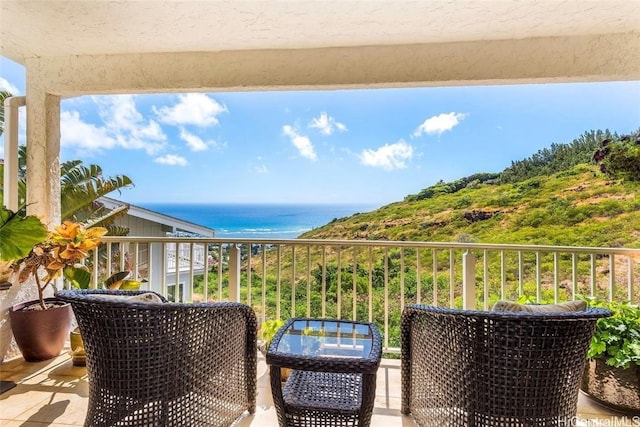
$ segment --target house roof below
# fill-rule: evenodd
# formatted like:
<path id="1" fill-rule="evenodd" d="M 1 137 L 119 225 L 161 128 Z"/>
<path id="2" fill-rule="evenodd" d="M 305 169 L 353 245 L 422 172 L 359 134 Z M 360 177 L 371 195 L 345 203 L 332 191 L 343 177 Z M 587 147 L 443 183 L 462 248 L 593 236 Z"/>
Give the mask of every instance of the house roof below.
<path id="1" fill-rule="evenodd" d="M 211 228 L 178 218 L 167 215 L 148 209 L 106 197 L 102 197 L 99 201 L 111 210 L 124 205 L 129 205 L 128 215 L 171 227 L 176 232 L 183 232 L 200 235 L 206 237 L 215 237 L 215 230 Z"/>

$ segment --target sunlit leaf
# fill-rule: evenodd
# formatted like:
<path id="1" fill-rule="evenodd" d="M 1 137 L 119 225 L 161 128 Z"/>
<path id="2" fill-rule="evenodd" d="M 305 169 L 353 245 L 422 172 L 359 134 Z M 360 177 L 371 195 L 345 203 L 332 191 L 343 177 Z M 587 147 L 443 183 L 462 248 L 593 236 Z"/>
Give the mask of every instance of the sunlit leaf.
<path id="1" fill-rule="evenodd" d="M 66 266 L 63 271 L 64 277 L 70 282 L 73 287 L 83 289 L 87 289 L 91 281 L 91 272 L 87 268 L 83 268 L 72 266 Z"/>
<path id="2" fill-rule="evenodd" d="M 119 289 L 124 290 L 139 290 L 141 285 L 144 281 L 132 280 L 122 280 Z"/>
<path id="3" fill-rule="evenodd" d="M 47 231 L 43 223 L 37 217 L 33 216 L 22 217 L 3 207 L 0 210 L 0 260 L 9 261 L 23 258 L 27 256 L 34 245 L 44 240 L 47 235 Z"/>
<path id="4" fill-rule="evenodd" d="M 104 281 L 104 287 L 108 289 L 116 289 L 118 288 L 113 286 L 127 278 L 130 274 L 130 271 L 121 271 L 113 274 Z"/>

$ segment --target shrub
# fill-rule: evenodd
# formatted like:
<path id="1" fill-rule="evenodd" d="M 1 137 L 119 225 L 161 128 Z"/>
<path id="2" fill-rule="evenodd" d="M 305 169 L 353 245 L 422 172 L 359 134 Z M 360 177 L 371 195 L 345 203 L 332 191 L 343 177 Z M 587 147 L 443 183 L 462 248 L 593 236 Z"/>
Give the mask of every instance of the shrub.
<path id="1" fill-rule="evenodd" d="M 604 139 L 601 143 L 601 147 L 593 154 L 593 161 L 600 165 L 600 170 L 605 174 L 612 179 L 622 179 L 632 181 L 640 181 L 640 130 L 634 134 L 630 135 L 622 136 L 618 138 L 610 138 Z"/>
<path id="2" fill-rule="evenodd" d="M 589 301 L 591 307 L 607 308 L 614 313 L 611 317 L 599 319 L 587 354 L 590 359 L 602 358 L 608 366 L 627 368 L 633 363 L 640 366 L 640 307 L 628 303 L 602 302 L 593 300 Z"/>

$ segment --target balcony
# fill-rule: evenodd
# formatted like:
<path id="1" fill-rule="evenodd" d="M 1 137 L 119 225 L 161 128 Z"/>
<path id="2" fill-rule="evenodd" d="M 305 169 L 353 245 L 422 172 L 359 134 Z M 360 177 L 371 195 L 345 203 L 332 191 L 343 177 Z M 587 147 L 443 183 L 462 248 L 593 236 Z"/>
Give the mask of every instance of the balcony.
<path id="1" fill-rule="evenodd" d="M 273 318 L 305 317 L 326 317 L 374 321 L 382 331 L 385 356 L 379 371 L 372 426 L 414 426 L 412 419 L 400 414 L 399 320 L 401 311 L 406 304 L 421 303 L 452 307 L 487 309 L 498 299 L 514 300 L 525 295 L 533 302 L 564 301 L 583 295 L 608 300 L 640 300 L 640 249 L 596 248 L 458 243 L 325 240 L 252 240 L 232 239 L 109 237 L 93 257 L 94 286 L 99 288 L 101 279 L 116 271 L 129 269 L 137 279 L 147 279 L 146 288 L 160 292 L 171 300 L 187 302 L 198 301 L 233 300 L 246 303 L 254 309 L 260 323 Z M 16 387 L 0 395 L 0 419 L 5 426 L 82 425 L 87 405 L 88 388 L 86 369 L 72 366 L 67 348 L 58 358 L 46 362 L 26 363 L 20 358 L 7 361 L 0 366 L 1 379 L 17 382 Z M 258 355 L 258 410 L 254 416 L 245 415 L 238 426 L 275 426 L 277 422 L 269 385 L 268 370 L 263 357 Z M 577 426 L 633 425 L 634 421 L 599 405 L 584 395 L 579 396 Z M 204 276 L 205 265 L 210 273 Z"/>
<path id="2" fill-rule="evenodd" d="M 634 79 L 638 77 L 636 6 L 630 2 L 598 5 L 567 2 L 560 7 L 530 0 L 514 7 L 506 2 L 498 7 L 480 2 L 453 3 L 436 8 L 427 2 L 374 11 L 344 3 L 339 10 L 309 3 L 300 10 L 284 7 L 269 13 L 194 2 L 180 14 L 173 8 L 150 8 L 142 2 L 120 2 L 116 16 L 145 17 L 131 33 L 113 32 L 113 8 L 51 2 L 36 9 L 26 2 L 2 2 L 2 39 L 15 41 L 2 46 L 2 54 L 27 66 L 28 117 L 34 118 L 27 129 L 30 186 L 29 209 L 49 223 L 59 222 L 59 174 L 55 167 L 60 159 L 60 98 L 82 94 L 276 89 L 417 86 L 421 85 L 500 84 Z M 640 249 L 578 248 L 388 242 L 223 241 L 218 239 L 108 239 L 105 264 L 95 253 L 95 288 L 110 272 L 127 269 L 172 300 L 238 300 L 252 305 L 261 320 L 293 316 L 321 316 L 375 320 L 385 337 L 385 350 L 390 356 L 397 352 L 399 313 L 406 304 L 423 302 L 447 306 L 489 308 L 495 299 L 514 299 L 527 294 L 533 301 L 563 301 L 584 294 L 605 299 L 640 300 Z M 71 367 L 66 355 L 44 364 L 23 364 L 19 359 L 1 365 L 2 378 L 20 382 L 16 388 L 0 396 L 2 425 L 81 425 L 88 387 L 82 369 Z M 396 395 L 381 386 L 386 394 L 376 406 L 374 425 L 412 425 L 388 404 Z M 273 418 L 255 416 L 254 423 L 276 424 Z M 17 159 L 17 131 L 15 137 L 8 159 Z M 397 368 L 381 371 L 379 378 L 397 375 Z M 176 31 L 157 33 L 159 21 Z M 33 32 L 34 23 L 52 26 Z M 204 266 L 213 267 L 211 275 L 203 275 Z M 59 25 L 58 16 L 64 16 L 68 25 Z M 9 182 L 4 191 L 18 190 Z M 291 34 L 307 35 L 293 41 Z M 206 251 L 211 258 L 197 258 Z"/>

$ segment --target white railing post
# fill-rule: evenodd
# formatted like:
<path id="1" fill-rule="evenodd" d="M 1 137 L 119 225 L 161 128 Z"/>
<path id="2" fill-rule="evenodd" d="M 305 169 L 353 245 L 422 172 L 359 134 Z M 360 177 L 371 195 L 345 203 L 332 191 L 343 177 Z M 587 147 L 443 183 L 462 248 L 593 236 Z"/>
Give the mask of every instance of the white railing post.
<path id="1" fill-rule="evenodd" d="M 306 312 L 324 317 L 347 304 L 353 312 L 352 301 L 344 299 L 345 294 L 337 294 L 339 301 L 331 299 L 329 288 L 342 285 L 351 288 L 357 297 L 357 308 L 369 313 L 354 313 L 368 319 L 378 319 L 388 337 L 383 344 L 386 352 L 392 340 L 399 343 L 397 334 L 391 327 L 391 320 L 407 301 L 407 270 L 416 276 L 416 301 L 419 305 L 431 297 L 424 298 L 423 280 L 432 275 L 435 283 L 446 281 L 447 268 L 434 261 L 432 266 L 424 266 L 425 258 L 436 259 L 445 250 L 450 250 L 449 280 L 451 285 L 449 306 L 455 306 L 457 299 L 462 294 L 462 308 L 469 310 L 489 310 L 488 303 L 494 299 L 514 298 L 525 290 L 530 294 L 542 295 L 540 286 L 573 274 L 575 290 L 566 295 L 558 291 L 559 302 L 578 293 L 594 293 L 603 298 L 608 292 L 617 298 L 632 300 L 637 297 L 640 248 L 597 248 L 433 242 L 379 241 L 354 240 L 349 243 L 343 240 L 249 239 L 223 239 L 192 237 L 105 237 L 102 249 L 107 255 L 106 261 L 94 253 L 94 287 L 99 286 L 98 274 L 108 274 L 115 248 L 134 254 L 132 267 L 138 278 L 149 280 L 144 288 L 161 292 L 165 296 L 177 277 L 184 283 L 183 299 L 190 302 L 193 282 L 197 276 L 204 275 L 204 290 L 192 295 L 196 301 L 208 300 L 208 295 L 217 300 L 250 302 L 246 293 L 251 290 L 247 282 L 251 273 L 259 289 L 253 290 L 262 296 L 257 307 L 261 321 L 280 316 L 282 307 L 281 287 L 297 291 L 289 282 L 306 276 Z M 205 258 L 210 245 L 218 262 L 212 272 L 215 282 L 207 279 L 208 264 Z M 540 254 L 555 253 L 573 256 L 571 265 L 562 261 L 560 254 L 550 266 Z M 608 276 L 609 286 L 600 288 L 598 270 L 607 266 L 617 282 Z M 260 245 L 261 253 L 252 263 L 250 258 L 241 258 L 244 248 L 250 249 L 252 245 Z M 352 277 L 347 285 L 344 274 L 347 270 L 355 273 L 357 284 Z M 292 307 L 302 303 L 300 294 L 291 297 Z M 384 293 L 380 301 L 375 300 L 374 286 Z M 626 270 L 622 262 L 623 256 L 628 257 Z M 626 274 L 626 292 L 621 288 Z M 228 285 L 228 296 L 223 297 L 223 290 Z M 393 285 L 398 279 L 400 294 Z M 430 249 L 433 255 L 429 257 L 424 253 Z M 451 261 L 458 255 L 462 261 Z M 391 352 L 398 352 L 400 348 L 391 348 Z M 213 295 L 205 293 L 208 286 Z M 391 268 L 397 262 L 400 269 Z M 396 261 L 396 248 L 400 257 Z M 446 307 L 446 300 L 439 300 Z"/>
<path id="2" fill-rule="evenodd" d="M 229 257 L 229 301 L 236 302 L 240 302 L 240 292 L 241 252 L 236 244 L 230 244 Z"/>
<path id="3" fill-rule="evenodd" d="M 474 310 L 475 308 L 476 295 L 475 286 L 475 256 L 468 250 L 464 253 L 462 262 L 463 264 L 463 282 L 462 286 L 463 308 L 467 310 Z"/>

